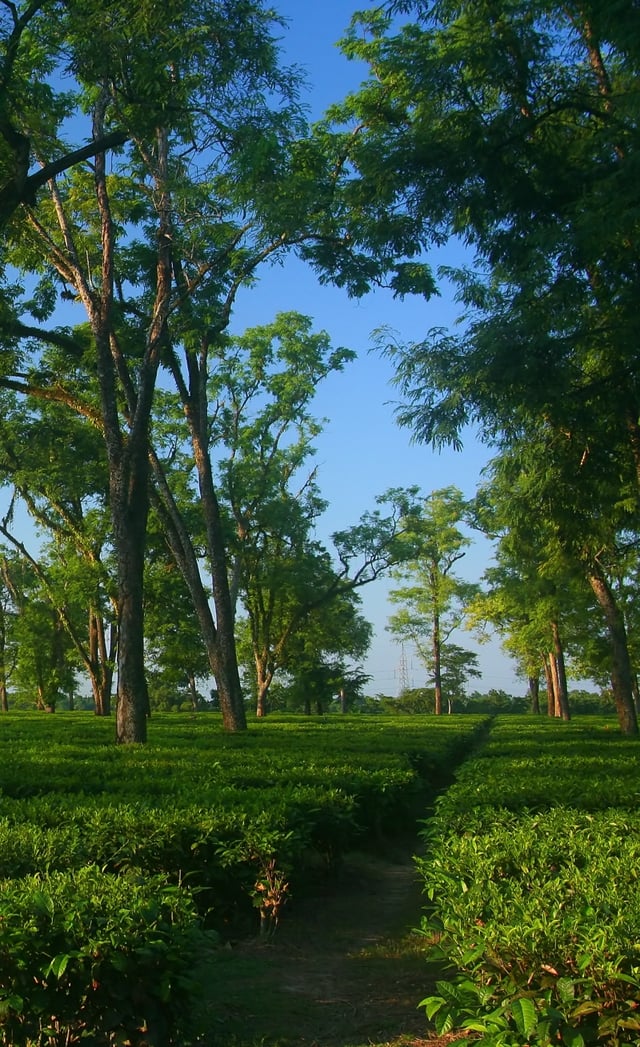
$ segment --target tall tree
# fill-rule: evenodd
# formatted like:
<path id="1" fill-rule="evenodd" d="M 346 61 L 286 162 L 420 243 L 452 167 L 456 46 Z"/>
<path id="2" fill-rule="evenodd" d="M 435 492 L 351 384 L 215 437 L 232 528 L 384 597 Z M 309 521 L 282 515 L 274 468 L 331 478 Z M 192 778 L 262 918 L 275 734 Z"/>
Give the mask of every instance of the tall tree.
<path id="1" fill-rule="evenodd" d="M 90 418 L 103 434 L 109 469 L 109 500 L 118 573 L 119 628 L 117 737 L 120 742 L 144 741 L 148 705 L 143 658 L 142 587 L 148 496 L 149 425 L 157 374 L 163 352 L 171 370 L 182 345 L 193 382 L 185 406 L 197 438 L 207 431 L 201 412 L 198 361 L 213 332 L 224 330 L 236 289 L 251 275 L 266 246 L 253 219 L 250 185 L 258 185 L 294 122 L 291 78 L 277 69 L 272 14 L 259 3 L 175 3 L 169 11 L 121 0 L 107 12 L 88 4 L 63 9 L 55 29 L 40 24 L 40 45 L 48 54 L 52 72 L 71 71 L 71 90 L 54 96 L 52 111 L 59 123 L 75 115 L 71 128 L 91 137 L 95 160 L 47 181 L 48 197 L 35 210 L 27 202 L 13 222 L 16 247 L 10 259 L 23 270 L 40 272 L 39 299 L 48 294 L 50 316 L 57 292 L 80 302 L 88 319 L 89 347 L 73 330 L 53 331 L 5 316 L 4 336 L 56 344 L 73 362 L 83 358 L 83 381 L 73 384 L 64 370 L 49 376 L 46 385 L 19 375 L 7 380 L 19 392 L 56 399 Z M 244 727 L 224 571 L 215 569 L 222 656 L 219 688 L 230 709 L 228 726 Z M 36 160 L 46 165 L 59 140 L 36 125 L 24 128 Z M 104 151 L 96 151 L 114 126 L 127 142 L 108 170 Z M 209 483 L 206 448 L 200 440 L 198 464 L 204 486 Z M 196 330 L 204 333 L 198 350 L 192 338 Z"/>
<path id="2" fill-rule="evenodd" d="M 35 541 L 29 544 L 12 524 L 12 508 L 0 527 L 6 539 L 38 576 L 76 651 L 80 667 L 89 675 L 97 715 L 109 715 L 117 639 L 115 625 L 117 617 L 116 584 L 110 559 L 107 495 L 108 480 L 101 437 L 97 430 L 56 403 L 35 398 L 25 406 L 13 393 L 0 392 L 0 484 L 11 493 L 10 507 L 16 499 L 26 508 L 35 529 Z M 41 374 L 46 372 L 47 354 L 43 354 L 40 364 Z"/>
<path id="3" fill-rule="evenodd" d="M 636 506 L 640 496 L 638 325 L 639 222 L 634 175 L 638 155 L 640 38 L 633 4 L 505 2 L 428 3 L 408 0 L 357 18 L 345 46 L 350 53 L 369 62 L 373 74 L 366 88 L 332 115 L 349 123 L 340 138 L 349 143 L 353 193 L 370 197 L 414 218 L 417 238 L 439 241 L 454 236 L 467 245 L 470 267 L 448 272 L 468 313 L 459 333 L 432 332 L 421 344 L 393 350 L 406 403 L 400 415 L 422 440 L 460 445 L 463 424 L 474 420 L 485 439 L 519 437 L 524 427 L 543 418 L 553 441 L 570 434 L 581 454 L 626 462 L 613 505 L 628 501 L 627 460 L 634 466 Z M 584 558 L 584 570 L 607 623 L 613 651 L 622 730 L 637 733 L 628 698 L 630 684 L 623 627 L 601 562 Z M 398 28 L 392 15 L 412 13 L 415 20 Z M 372 240 L 378 232 L 375 222 L 362 235 Z M 355 140 L 349 133 L 354 119 L 362 129 Z"/>
<path id="4" fill-rule="evenodd" d="M 467 508 L 460 490 L 450 487 L 432 493 L 406 521 L 405 539 L 408 551 L 407 560 L 393 570 L 393 577 L 406 583 L 391 591 L 390 598 L 400 608 L 390 619 L 389 630 L 403 640 L 412 642 L 434 685 L 436 716 L 443 712 L 443 650 L 451 634 L 462 622 L 466 607 L 478 587 L 456 576 L 454 565 L 464 557 L 471 539 L 459 529 Z"/>
<path id="5" fill-rule="evenodd" d="M 308 409 L 319 382 L 331 372 L 340 370 L 353 353 L 344 349 L 332 350 L 326 333 L 312 334 L 310 319 L 293 313 L 279 315 L 271 324 L 211 343 L 207 356 L 206 385 L 199 400 L 202 431 L 196 434 L 187 409 L 176 410 L 169 397 L 163 398 L 164 417 L 154 425 L 159 456 L 154 459 L 155 502 L 164 524 L 174 556 L 189 587 L 210 657 L 211 670 L 217 677 L 218 641 L 194 543 L 186 541 L 197 534 L 206 547 L 215 580 L 223 571 L 228 585 L 228 612 L 233 626 L 238 598 L 248 611 L 254 639 L 254 656 L 258 680 L 258 709 L 260 715 L 266 706 L 266 695 L 287 633 L 305 616 L 303 595 L 311 547 L 309 533 L 324 508 L 307 461 L 316 452 L 312 442 L 322 427 Z M 195 499 L 180 488 L 188 474 L 195 474 Z M 299 605 L 294 609 L 289 579 L 295 574 Z M 187 393 L 177 374 L 182 404 Z M 285 605 L 289 607 L 290 621 L 282 617 Z M 306 592 L 318 595 L 307 583 Z M 191 454 L 184 452 L 190 442 Z"/>
<path id="6" fill-rule="evenodd" d="M 492 479 L 482 497 L 493 506 L 492 515 L 505 530 L 500 543 L 512 563 L 523 564 L 547 609 L 547 618 L 551 631 L 551 643 L 546 650 L 555 656 L 548 664 L 551 685 L 555 664 L 561 672 L 554 682 L 563 690 L 559 608 L 562 594 L 573 591 L 577 583 L 587 583 L 600 610 L 608 634 L 610 675 L 622 732 L 636 736 L 638 729 L 634 703 L 634 675 L 626 632 L 624 609 L 616 593 L 616 580 L 628 556 L 628 547 L 637 544 L 638 523 L 632 455 L 621 453 L 615 460 L 603 443 L 588 444 L 581 432 L 558 433 L 541 419 L 537 426 L 529 425 L 519 441 L 512 439 L 491 465 Z M 586 606 L 583 593 L 579 605 Z"/>

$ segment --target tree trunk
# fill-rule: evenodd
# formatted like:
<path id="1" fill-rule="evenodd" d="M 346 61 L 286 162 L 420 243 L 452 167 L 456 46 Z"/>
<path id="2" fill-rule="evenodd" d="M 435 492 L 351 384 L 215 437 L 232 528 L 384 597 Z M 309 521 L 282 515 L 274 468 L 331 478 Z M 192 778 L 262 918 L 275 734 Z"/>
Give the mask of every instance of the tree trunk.
<path id="1" fill-rule="evenodd" d="M 201 505 L 207 536 L 207 545 L 212 571 L 215 622 L 201 575 L 193 544 L 167 482 L 157 456 L 152 451 L 150 459 L 155 480 L 154 505 L 157 509 L 174 558 L 187 584 L 198 620 L 218 693 L 224 728 L 233 732 L 246 730 L 247 722 L 237 660 L 233 608 L 227 574 L 226 551 L 219 508 L 213 484 L 206 434 L 200 435 L 198 421 L 200 416 L 176 369 L 174 373 L 189 425 L 199 479 Z"/>
<path id="2" fill-rule="evenodd" d="M 112 470 L 111 495 L 111 508 L 114 546 L 116 554 L 118 586 L 118 635 L 116 719 L 116 741 L 121 744 L 144 743 L 147 737 L 147 719 L 150 709 L 145 670 L 143 613 L 144 559 L 148 502 L 147 491 L 146 446 L 143 454 L 126 456 L 128 469 Z"/>
<path id="3" fill-rule="evenodd" d="M 9 712 L 7 682 L 7 660 L 6 637 L 6 620 L 4 607 L 0 603 L 0 711 L 5 712 Z"/>
<path id="4" fill-rule="evenodd" d="M 225 729 L 231 731 L 243 730 L 247 726 L 243 702 L 239 717 L 229 697 L 230 688 L 226 681 L 225 668 L 219 633 L 215 623 L 208 595 L 203 584 L 195 549 L 167 483 L 157 456 L 151 451 L 150 459 L 156 486 L 152 491 L 153 504 L 161 521 L 164 532 L 175 562 L 182 574 L 190 594 L 207 654 L 210 669 L 216 683 L 216 690 Z"/>
<path id="5" fill-rule="evenodd" d="M 111 712 L 111 701 L 113 681 L 113 661 L 116 649 L 117 635 L 117 629 L 111 626 L 109 648 L 107 645 L 103 618 L 100 613 L 91 608 L 89 612 L 89 647 L 88 668 L 94 701 L 94 711 L 96 716 L 109 716 Z"/>
<path id="6" fill-rule="evenodd" d="M 623 734 L 638 737 L 638 721 L 633 698 L 633 673 L 629 654 L 625 623 L 610 586 L 598 565 L 591 565 L 587 572 L 589 583 L 603 613 L 608 630 L 611 656 L 611 682 L 620 728 Z"/>
<path id="7" fill-rule="evenodd" d="M 235 639 L 235 618 L 229 585 L 226 546 L 219 506 L 214 486 L 206 430 L 207 424 L 206 413 L 203 421 L 205 432 L 197 424 L 191 425 L 192 441 L 199 480 L 200 497 L 207 536 L 207 548 L 212 574 L 213 598 L 215 610 L 218 654 L 216 679 L 225 728 L 234 731 L 245 730 L 247 724 L 238 666 Z"/>
<path id="8" fill-rule="evenodd" d="M 263 680 L 259 680 L 257 688 L 256 715 L 257 718 L 262 718 L 266 717 L 268 709 L 267 708 L 268 683 Z"/>
<path id="9" fill-rule="evenodd" d="M 189 671 L 188 674 L 188 687 L 192 712 L 198 712 L 198 698 L 195 675 Z"/>
<path id="10" fill-rule="evenodd" d="M 560 635 L 558 622 L 553 620 L 551 626 L 554 647 L 553 654 L 553 658 L 554 672 L 557 688 L 556 715 L 560 717 L 567 723 L 570 719 L 570 712 L 569 708 L 567 683 L 564 653 Z"/>
<path id="11" fill-rule="evenodd" d="M 543 662 L 545 676 L 547 696 L 547 713 L 550 718 L 556 716 L 556 699 L 553 676 L 551 664 L 551 655 L 544 655 Z"/>
<path id="12" fill-rule="evenodd" d="M 434 697 L 435 705 L 434 707 L 435 715 L 442 715 L 442 686 L 441 663 L 441 648 L 440 625 L 439 615 L 435 613 L 433 618 L 432 649 L 434 672 Z"/>
<path id="13" fill-rule="evenodd" d="M 561 686 L 558 669 L 558 664 L 553 650 L 549 655 L 549 661 L 554 699 L 554 718 L 561 718 Z"/>
<path id="14" fill-rule="evenodd" d="M 535 675 L 528 677 L 528 690 L 531 703 L 531 713 L 535 715 L 540 715 L 540 703 L 539 699 L 540 685 L 539 676 Z"/>

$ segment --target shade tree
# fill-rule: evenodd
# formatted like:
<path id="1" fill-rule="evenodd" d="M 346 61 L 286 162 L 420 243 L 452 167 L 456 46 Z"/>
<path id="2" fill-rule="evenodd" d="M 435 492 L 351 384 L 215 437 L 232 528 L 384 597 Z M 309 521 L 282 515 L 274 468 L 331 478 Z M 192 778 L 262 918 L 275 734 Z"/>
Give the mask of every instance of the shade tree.
<path id="1" fill-rule="evenodd" d="M 390 591 L 390 600 L 399 607 L 389 620 L 388 629 L 403 641 L 412 644 L 424 666 L 434 689 L 434 710 L 437 715 L 442 714 L 445 689 L 445 651 L 451 636 L 462 624 L 467 607 L 478 587 L 455 574 L 455 566 L 463 557 L 472 540 L 461 528 L 466 514 L 466 503 L 461 492 L 454 486 L 430 493 L 404 520 L 403 542 L 405 546 L 404 560 L 392 570 L 392 578 L 401 584 Z M 469 653 L 467 675 L 473 675 L 473 656 Z"/>
<path id="2" fill-rule="evenodd" d="M 110 714 L 117 641 L 117 590 L 111 558 L 110 534 L 106 495 L 108 482 L 100 434 L 82 419 L 62 409 L 58 403 L 35 399 L 25 406 L 12 392 L 1 392 L 2 416 L 0 423 L 0 482 L 9 498 L 9 510 L 0 526 L 6 542 L 40 578 L 43 590 L 67 632 L 74 649 L 79 671 L 88 674 L 96 714 Z M 16 502 L 31 520 L 31 539 L 12 523 Z M 40 365 L 45 370 L 48 356 L 43 354 Z"/>
<path id="3" fill-rule="evenodd" d="M 309 610 L 297 629 L 292 633 L 283 653 L 280 675 L 285 682 L 284 688 L 286 707 L 292 710 L 301 710 L 308 716 L 314 710 L 319 716 L 328 711 L 334 702 L 345 712 L 348 704 L 347 691 L 354 696 L 367 678 L 358 663 L 368 650 L 371 641 L 372 627 L 359 611 L 361 601 L 358 593 L 353 590 L 345 590 L 333 596 L 330 603 Z"/>
<path id="4" fill-rule="evenodd" d="M 638 733 L 633 698 L 633 671 L 628 644 L 624 608 L 617 593 L 618 580 L 636 543 L 637 521 L 633 456 L 619 452 L 614 473 L 612 469 L 613 456 L 603 443 L 588 444 L 580 431 L 557 433 L 542 420 L 537 426 L 529 425 L 518 442 L 512 438 L 491 465 L 492 480 L 482 497 L 493 506 L 494 517 L 505 530 L 500 543 L 512 564 L 528 565 L 524 569 L 543 598 L 547 591 L 556 602 L 559 594 L 576 593 L 579 608 L 597 607 L 606 636 L 608 645 L 608 665 L 621 728 L 626 734 Z M 554 648 L 558 646 L 559 619 L 555 613 L 550 616 Z M 590 591 L 591 604 L 584 593 L 585 583 Z"/>
<path id="5" fill-rule="evenodd" d="M 571 443 L 574 473 L 559 470 L 570 501 L 596 461 L 602 470 L 581 505 L 586 516 L 588 500 L 597 525 L 581 551 L 566 531 L 564 544 L 571 557 L 578 556 L 607 626 L 614 659 L 622 730 L 636 733 L 628 698 L 630 673 L 625 665 L 626 638 L 610 582 L 618 543 L 608 540 L 606 554 L 599 556 L 596 534 L 610 506 L 636 512 L 640 456 L 637 345 L 638 219 L 634 188 L 638 149 L 640 40 L 631 4 L 445 3 L 398 1 L 357 16 L 344 45 L 347 53 L 367 62 L 372 73 L 364 88 L 333 111 L 331 129 L 347 151 L 353 198 L 371 201 L 369 219 L 361 223 L 360 238 L 372 243 L 380 231 L 374 208 L 412 217 L 417 244 L 455 242 L 466 249 L 465 262 L 440 270 L 456 287 L 463 321 L 456 330 L 431 330 L 422 341 L 404 347 L 380 337 L 396 362 L 404 403 L 399 415 L 421 440 L 460 447 L 465 426 L 473 422 L 484 440 L 525 440 L 543 419 L 547 449 L 567 461 L 563 441 Z M 618 518 L 611 527 L 621 538 L 625 529 Z M 601 483 L 608 458 L 608 484 Z"/>
<path id="6" fill-rule="evenodd" d="M 16 245 L 11 263 L 40 274 L 39 300 L 70 296 L 82 305 L 89 323 L 91 348 L 86 361 L 92 396 L 57 374 L 45 394 L 90 417 L 103 434 L 109 469 L 111 511 L 119 590 L 118 740 L 143 741 L 147 705 L 143 658 L 142 587 L 144 540 L 148 508 L 147 491 L 150 411 L 162 352 L 168 360 L 186 329 L 187 300 L 200 299 L 200 313 L 193 325 L 204 332 L 225 327 L 235 288 L 254 271 L 245 254 L 262 255 L 258 230 L 249 249 L 246 232 L 254 233 L 249 189 L 278 151 L 293 121 L 292 78 L 278 70 L 273 36 L 274 16 L 259 4 L 175 4 L 170 12 L 124 1 L 104 11 L 90 4 L 64 10 L 54 33 L 40 24 L 40 46 L 48 52 L 51 71 L 71 73 L 71 90 L 54 95 L 46 115 L 100 144 L 114 127 L 127 139 L 107 171 L 104 151 L 97 152 L 91 166 L 74 167 L 46 183 L 47 196 L 34 208 L 24 204 L 13 224 Z M 5 335 L 55 342 L 75 358 L 82 353 L 70 323 L 64 335 L 20 321 L 7 316 Z M 223 644 L 220 690 L 232 710 L 240 698 L 232 641 Z M 58 137 L 29 127 L 32 156 L 46 164 Z M 28 395 L 42 395 L 43 386 L 24 378 L 13 386 Z M 174 330 L 168 323 L 173 312 L 179 319 Z"/>

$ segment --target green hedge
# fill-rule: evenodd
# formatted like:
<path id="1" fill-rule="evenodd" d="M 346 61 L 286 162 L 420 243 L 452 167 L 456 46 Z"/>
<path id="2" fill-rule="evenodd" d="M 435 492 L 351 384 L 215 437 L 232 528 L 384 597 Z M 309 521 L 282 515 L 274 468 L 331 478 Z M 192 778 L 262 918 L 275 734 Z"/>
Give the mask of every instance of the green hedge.
<path id="1" fill-rule="evenodd" d="M 640 1033 L 640 815 L 627 790 L 625 807 L 611 806 L 620 796 L 618 773 L 622 757 L 639 774 L 640 750 L 628 741 L 613 741 L 606 720 L 597 727 L 596 726 L 497 722 L 483 753 L 460 769 L 458 780 L 438 802 L 435 816 L 425 825 L 426 854 L 418 862 L 429 906 L 422 929 L 439 940 L 430 956 L 460 972 L 451 981 L 439 980 L 436 992 L 422 1003 L 439 1032 L 466 1028 L 472 1041 L 488 1045 L 529 1045 L 638 1044 Z"/>
<path id="2" fill-rule="evenodd" d="M 330 869 L 350 847 L 371 845 L 415 826 L 417 816 L 465 752 L 470 751 L 487 718 L 382 718 L 340 717 L 310 721 L 299 718 L 273 718 L 243 734 L 226 735 L 217 716 L 154 716 L 148 746 L 120 747 L 112 743 L 113 724 L 82 713 L 50 716 L 9 714 L 0 721 L 0 1034 L 5 1045 L 143 1043 L 189 1045 L 189 1018 L 201 994 L 194 972 L 211 949 L 211 928 L 228 936 L 247 930 L 273 932 L 290 892 L 301 889 L 320 861 Z"/>
<path id="3" fill-rule="evenodd" d="M 145 1038 L 156 1047 L 172 1042 L 189 1043 L 194 1004 L 203 988 L 198 978 L 213 944 L 212 934 L 202 929 L 189 893 L 168 886 L 161 877 L 113 876 L 92 865 L 72 872 L 55 872 L 2 881 L 0 887 L 0 1036 L 4 1045 L 91 1043 L 97 1044 L 136 1043 Z"/>

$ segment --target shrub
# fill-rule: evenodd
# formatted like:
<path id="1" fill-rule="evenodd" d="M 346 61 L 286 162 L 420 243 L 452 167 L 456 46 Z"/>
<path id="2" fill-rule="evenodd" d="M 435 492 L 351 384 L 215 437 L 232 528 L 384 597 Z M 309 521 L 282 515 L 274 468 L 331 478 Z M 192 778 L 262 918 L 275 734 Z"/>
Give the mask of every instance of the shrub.
<path id="1" fill-rule="evenodd" d="M 4 881 L 0 893 L 0 1036 L 5 1047 L 24 1047 L 28 1044 L 67 1045 L 78 1043 L 98 1045 L 147 1043 L 156 1047 L 177 1043 L 184 1047 L 189 1043 L 189 1023 L 200 989 L 197 972 L 213 945 L 212 935 L 201 928 L 189 892 L 166 884 L 164 878 L 106 874 L 93 865 L 68 873 L 59 872 Z"/>

